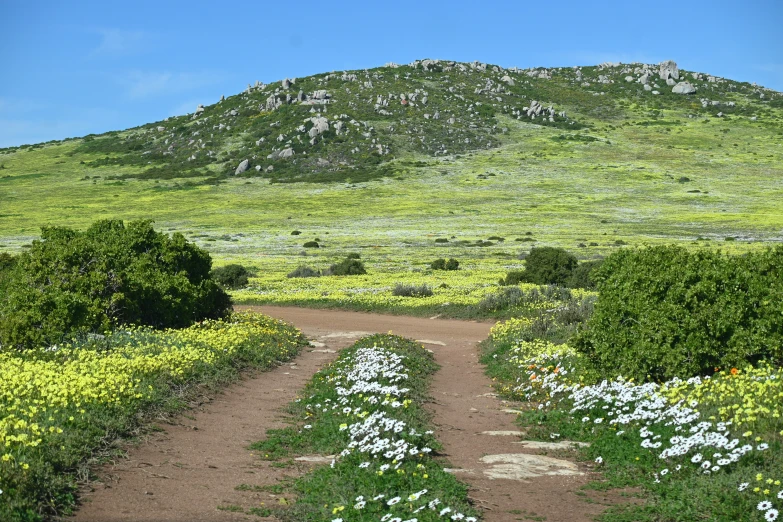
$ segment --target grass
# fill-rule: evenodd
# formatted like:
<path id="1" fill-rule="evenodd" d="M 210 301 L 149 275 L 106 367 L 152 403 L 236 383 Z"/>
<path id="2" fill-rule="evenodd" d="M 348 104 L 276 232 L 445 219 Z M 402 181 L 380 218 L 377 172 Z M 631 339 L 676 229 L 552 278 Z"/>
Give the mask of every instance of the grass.
<path id="1" fill-rule="evenodd" d="M 170 415 L 187 407 L 190 400 L 214 393 L 217 389 L 237 379 L 244 369 L 268 369 L 296 354 L 305 340 L 297 330 L 278 321 L 255 314 L 241 314 L 226 322 L 206 322 L 186 329 L 157 332 L 145 329 L 117 332 L 107 338 L 52 350 L 0 354 L 0 370 L 5 377 L 0 383 L 0 483 L 0 519 L 11 522 L 34 521 L 70 514 L 75 504 L 78 482 L 89 476 L 89 469 L 103 458 L 111 458 L 117 450 L 112 449 L 119 438 L 134 436 L 145 427 L 146 421 L 159 415 Z"/>
<path id="2" fill-rule="evenodd" d="M 393 335 L 374 335 L 362 339 L 342 351 L 337 361 L 317 373 L 289 408 L 296 422 L 286 429 L 270 430 L 266 439 L 251 446 L 263 458 L 275 461 L 305 454 L 338 455 L 332 464 L 320 467 L 296 481 L 292 489 L 297 494 L 296 503 L 279 515 L 286 520 L 330 520 L 341 518 L 358 521 L 375 520 L 387 513 L 406 518 L 414 517 L 421 521 L 440 519 L 439 512 L 446 507 L 470 516 L 473 512 L 467 503 L 467 488 L 443 470 L 446 462 L 431 455 L 440 447 L 430 431 L 429 415 L 423 408 L 430 376 L 437 368 L 430 353 L 415 342 Z M 354 440 L 370 439 L 351 446 L 352 432 L 378 425 L 378 431 L 357 431 Z M 385 453 L 402 443 L 405 458 Z M 371 450 L 372 445 L 383 445 L 383 450 Z M 382 375 L 369 376 L 376 371 L 386 372 Z M 390 429 L 397 422 L 401 429 Z M 386 388 L 372 388 L 378 384 Z"/>

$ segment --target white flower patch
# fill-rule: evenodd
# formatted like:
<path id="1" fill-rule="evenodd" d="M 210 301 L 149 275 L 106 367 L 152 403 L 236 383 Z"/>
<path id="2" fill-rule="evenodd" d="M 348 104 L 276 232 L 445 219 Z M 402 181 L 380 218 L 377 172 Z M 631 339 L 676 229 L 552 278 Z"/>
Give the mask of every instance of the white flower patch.
<path id="1" fill-rule="evenodd" d="M 386 473 L 403 472 L 399 469 L 406 460 L 420 459 L 433 450 L 424 443 L 434 432 L 419 433 L 396 415 L 400 410 L 404 410 L 412 401 L 409 397 L 410 389 L 403 386 L 409 378 L 405 365 L 405 357 L 384 348 L 376 347 L 358 349 L 337 368 L 330 380 L 337 394 L 337 401 L 324 400 L 325 404 L 307 404 L 308 422 L 317 423 L 317 412 L 330 412 L 334 415 L 352 418 L 339 426 L 338 430 L 347 434 L 349 439 L 344 449 L 337 454 L 336 460 L 342 460 L 352 455 L 360 455 L 356 473 L 370 473 L 382 476 Z M 426 498 L 428 489 L 405 493 L 397 491 L 376 495 L 369 501 L 369 495 L 359 495 L 351 506 L 357 511 L 367 509 L 369 502 L 381 503 L 387 512 L 380 521 L 416 521 L 416 518 L 402 518 L 394 513 L 394 509 L 407 510 L 412 502 L 421 503 L 414 513 L 427 509 L 432 511 L 447 510 L 453 520 L 477 521 L 475 517 L 470 517 L 443 506 L 441 500 Z M 417 468 L 426 469 L 420 463 Z"/>

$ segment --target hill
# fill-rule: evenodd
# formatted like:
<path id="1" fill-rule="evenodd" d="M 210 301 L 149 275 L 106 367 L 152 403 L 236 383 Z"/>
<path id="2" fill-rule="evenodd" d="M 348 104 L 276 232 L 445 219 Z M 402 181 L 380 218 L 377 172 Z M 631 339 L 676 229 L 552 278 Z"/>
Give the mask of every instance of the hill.
<path id="1" fill-rule="evenodd" d="M 466 285 L 491 284 L 506 270 L 522 264 L 518 258 L 532 245 L 562 245 L 584 259 L 602 256 L 620 246 L 677 242 L 740 251 L 783 237 L 783 94 L 762 87 L 677 68 L 677 64 L 602 64 L 592 67 L 516 69 L 481 63 L 419 60 L 407 65 L 328 73 L 249 86 L 247 90 L 180 116 L 122 131 L 0 150 L 0 247 L 13 253 L 38 236 L 41 225 L 66 225 L 84 228 L 97 218 L 154 219 L 158 229 L 183 232 L 224 262 L 238 260 L 259 268 L 259 276 L 275 279 L 257 288 L 291 288 L 284 275 L 303 263 L 325 267 L 350 251 L 360 252 L 371 273 L 391 273 L 414 280 L 436 257 L 460 258 Z M 362 283 L 374 288 L 389 286 L 385 279 Z M 306 241 L 318 241 L 320 249 L 302 249 Z M 335 291 L 313 286 L 314 295 Z"/>

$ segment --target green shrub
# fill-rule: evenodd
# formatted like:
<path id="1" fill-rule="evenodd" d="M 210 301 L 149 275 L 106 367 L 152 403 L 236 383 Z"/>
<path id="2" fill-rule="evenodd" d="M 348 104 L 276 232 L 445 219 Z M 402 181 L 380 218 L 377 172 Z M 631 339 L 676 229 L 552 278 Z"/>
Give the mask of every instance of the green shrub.
<path id="1" fill-rule="evenodd" d="M 433 295 L 433 291 L 428 285 L 424 284 L 419 286 L 399 283 L 395 285 L 392 291 L 392 295 L 396 296 L 411 297 L 428 297 Z"/>
<path id="2" fill-rule="evenodd" d="M 217 268 L 212 271 L 212 278 L 225 288 L 233 289 L 242 288 L 248 284 L 248 278 L 251 274 L 246 267 L 239 264 L 231 264 Z"/>
<path id="3" fill-rule="evenodd" d="M 125 224 L 118 220 L 104 220 L 95 223 L 83 232 L 61 227 L 44 227 L 41 235 L 5 274 L 4 295 L 0 303 L 0 343 L 4 349 L 21 349 L 51 345 L 89 332 L 105 332 L 118 325 L 139 324 L 157 327 L 183 327 L 204 319 L 225 317 L 231 309 L 230 297 L 210 277 L 211 259 L 208 253 L 188 241 L 179 232 L 170 236 L 154 231 L 151 221 L 136 221 Z"/>
<path id="4" fill-rule="evenodd" d="M 598 269 L 602 264 L 604 260 L 594 260 L 581 263 L 573 270 L 567 282 L 566 286 L 570 288 L 575 288 L 594 289 L 596 286 L 596 282 L 593 278 L 596 269 Z"/>
<path id="5" fill-rule="evenodd" d="M 331 265 L 328 271 L 328 275 L 344 276 L 355 275 L 363 275 L 367 273 L 363 263 L 356 259 L 348 258 L 337 264 Z"/>
<path id="6" fill-rule="evenodd" d="M 520 270 L 521 271 L 509 271 L 505 278 L 501 278 L 498 283 L 499 285 L 504 286 L 513 286 L 517 285 L 522 282 L 525 282 L 525 272 Z"/>
<path id="7" fill-rule="evenodd" d="M 451 258 L 448 261 L 442 258 L 439 258 L 432 262 L 430 266 L 434 270 L 457 270 L 459 267 L 459 262 L 455 259 Z"/>
<path id="8" fill-rule="evenodd" d="M 292 235 L 296 236 L 301 234 L 301 231 L 297 230 L 295 230 L 291 232 L 291 236 Z"/>
<path id="9" fill-rule="evenodd" d="M 526 269 L 524 273 L 524 280 L 527 282 L 542 285 L 547 285 L 551 284 L 565 286 L 578 264 L 577 258 L 573 255 L 561 248 L 549 247 L 534 247 L 525 259 L 526 263 Z"/>
<path id="10" fill-rule="evenodd" d="M 448 239 L 446 238 L 436 238 L 435 241 L 435 243 L 448 243 Z"/>
<path id="11" fill-rule="evenodd" d="M 306 266 L 302 265 L 286 275 L 289 278 L 296 278 L 319 277 L 322 275 L 321 272 Z"/>
<path id="12" fill-rule="evenodd" d="M 356 253 L 350 253 L 345 257 L 348 259 L 354 259 L 358 260 L 362 258 L 361 257 L 360 254 Z"/>
<path id="13" fill-rule="evenodd" d="M 320 248 L 320 246 L 318 242 L 316 241 L 308 241 L 303 244 L 304 249 L 305 248 Z"/>
<path id="14" fill-rule="evenodd" d="M 718 252 L 702 251 L 690 252 L 680 247 L 663 246 L 639 250 L 622 250 L 608 257 L 594 276 L 598 282 L 599 298 L 587 327 L 575 340 L 575 347 L 590 358 L 598 369 L 630 378 L 656 380 L 710 374 L 717 368 L 739 367 L 766 359 L 778 366 L 783 361 L 783 247 L 737 256 L 727 256 Z"/>

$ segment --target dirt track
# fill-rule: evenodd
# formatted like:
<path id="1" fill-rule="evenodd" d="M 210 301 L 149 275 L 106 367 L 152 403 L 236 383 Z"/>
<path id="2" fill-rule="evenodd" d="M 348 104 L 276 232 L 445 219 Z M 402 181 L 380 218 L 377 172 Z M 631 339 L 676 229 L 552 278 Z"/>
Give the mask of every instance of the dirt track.
<path id="1" fill-rule="evenodd" d="M 267 429 L 281 426 L 285 417 L 280 412 L 317 369 L 332 359 L 336 351 L 368 333 L 389 332 L 418 340 L 435 355 L 442 367 L 435 377 L 430 390 L 435 402 L 430 405 L 439 438 L 458 477 L 470 485 L 470 496 L 484 512 L 486 521 L 544 520 L 548 522 L 592 520 L 612 498 L 600 493 L 584 503 L 584 493 L 575 494 L 590 477 L 589 470 L 565 461 L 566 469 L 546 460 L 544 467 L 556 475 L 494 479 L 489 476 L 515 476 L 514 460 L 542 453 L 520 445 L 513 414 L 503 411 L 514 406 L 497 400 L 478 360 L 476 344 L 487 337 L 491 323 L 427 319 L 348 312 L 276 307 L 251 307 L 294 324 L 314 341 L 315 349 L 306 349 L 296 360 L 287 365 L 242 381 L 196 412 L 189 412 L 179 423 L 153 435 L 147 443 L 129 450 L 129 458 L 106 470 L 105 487 L 99 485 L 73 520 L 77 521 L 209 521 L 262 520 L 257 517 L 216 509 L 220 506 L 258 507 L 261 502 L 275 503 L 277 499 L 265 492 L 235 491 L 239 484 L 266 485 L 306 470 L 276 468 L 252 455 L 246 446 L 263 438 Z"/>

